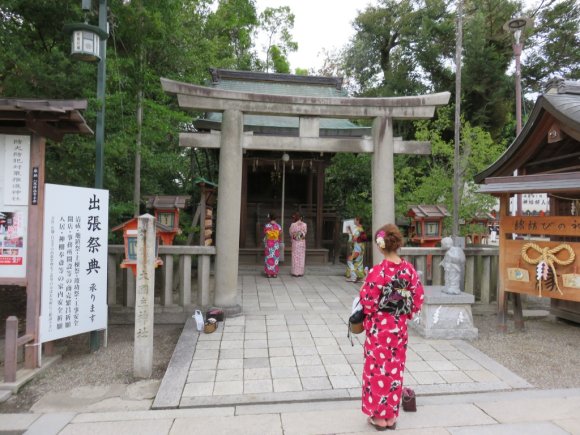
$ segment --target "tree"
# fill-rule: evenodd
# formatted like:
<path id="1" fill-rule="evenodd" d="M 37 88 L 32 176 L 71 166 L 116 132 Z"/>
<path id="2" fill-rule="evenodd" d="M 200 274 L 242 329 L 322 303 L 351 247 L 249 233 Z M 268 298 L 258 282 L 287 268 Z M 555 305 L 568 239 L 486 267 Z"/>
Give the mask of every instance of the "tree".
<path id="1" fill-rule="evenodd" d="M 284 69 L 283 64 L 288 64 L 287 57 L 290 52 L 295 52 L 298 48 L 298 44 L 293 40 L 291 32 L 294 26 L 295 16 L 287 5 L 276 8 L 267 7 L 259 16 L 260 29 L 264 35 L 266 41 L 265 48 L 265 55 L 264 70 L 269 73 L 272 66 L 275 71 L 276 67 L 275 61 Z"/>
<path id="2" fill-rule="evenodd" d="M 254 0 L 218 0 L 218 6 L 215 12 L 209 15 L 205 30 L 207 37 L 211 42 L 211 49 L 213 53 L 214 66 L 230 68 L 241 70 L 249 70 L 253 69 L 257 61 L 254 51 L 254 42 L 252 37 L 259 23 Z M 206 39 L 202 36 L 201 40 Z"/>
<path id="3" fill-rule="evenodd" d="M 178 131 L 191 130 L 192 115 L 182 112 L 175 101 L 162 91 L 158 78 L 165 77 L 200 84 L 206 81 L 209 66 L 234 68 L 240 65 L 254 66 L 253 33 L 257 20 L 253 2 L 248 0 L 222 0 L 214 12 L 209 7 L 211 0 L 109 0 L 110 37 L 108 42 L 105 149 L 105 186 L 110 192 L 110 220 L 112 227 L 134 214 L 132 189 L 139 128 L 141 132 L 141 193 L 146 194 L 190 194 L 199 195 L 193 181 L 198 175 L 213 179 L 217 170 L 213 152 L 179 148 Z M 85 116 L 88 124 L 95 125 L 96 66 L 70 59 L 70 37 L 61 30 L 65 23 L 84 21 L 79 1 L 63 0 L 5 0 L 0 7 L 0 91 L 5 97 L 86 98 L 89 103 Z M 91 187 L 94 177 L 94 136 L 73 136 L 59 143 L 49 142 L 47 148 L 47 182 Z M 139 106 L 143 108 L 143 121 L 140 129 L 135 115 Z M 96 19 L 93 11 L 85 15 L 91 23 Z M 188 217 L 186 212 L 183 217 L 186 225 Z"/>
<path id="4" fill-rule="evenodd" d="M 525 60 L 522 70 L 522 76 L 527 90 L 537 92 L 542 91 L 542 86 L 550 77 L 559 76 L 571 79 L 580 79 L 580 4 L 574 0 L 565 0 L 559 1 L 550 0 L 545 5 L 543 1 L 539 8 L 530 15 L 535 16 L 535 25 L 531 32 L 529 40 L 525 41 Z"/>

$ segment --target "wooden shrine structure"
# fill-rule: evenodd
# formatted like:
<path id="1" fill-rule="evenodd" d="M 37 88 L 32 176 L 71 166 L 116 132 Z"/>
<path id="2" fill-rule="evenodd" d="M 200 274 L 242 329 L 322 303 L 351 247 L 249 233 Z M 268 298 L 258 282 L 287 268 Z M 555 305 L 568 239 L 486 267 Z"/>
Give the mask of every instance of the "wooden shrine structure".
<path id="1" fill-rule="evenodd" d="M 181 146 L 219 149 L 219 191 L 216 221 L 216 279 L 215 304 L 232 313 L 241 311 L 237 286 L 240 248 L 240 230 L 244 184 L 244 152 L 269 151 L 281 157 L 286 152 L 292 160 L 293 154 L 350 152 L 357 153 L 373 153 L 372 179 L 373 201 L 373 228 L 394 220 L 394 153 L 426 154 L 430 152 L 430 144 L 423 142 L 404 142 L 393 137 L 393 121 L 399 120 L 430 119 L 437 107 L 448 103 L 450 92 L 429 95 L 388 98 L 351 98 L 333 95 L 293 95 L 283 91 L 276 94 L 255 90 L 251 92 L 194 85 L 161 78 L 161 83 L 165 91 L 176 96 L 180 106 L 186 109 L 211 113 L 222 113 L 220 131 L 180 133 Z M 325 119 L 372 119 L 371 136 L 354 137 L 323 134 Z M 255 115 L 294 118 L 295 127 L 283 134 L 268 135 L 246 130 L 246 120 Z M 270 76 L 286 80 L 288 86 L 299 86 L 303 79 L 299 76 L 257 73 L 266 79 Z M 377 248 L 373 252 L 376 262 L 381 255 Z M 325 81 L 324 78 L 309 77 L 310 81 Z"/>
<path id="2" fill-rule="evenodd" d="M 580 83 L 561 80 L 551 81 L 545 93 L 539 97 L 523 130 L 500 158 L 486 170 L 476 176 L 476 182 L 481 184 L 479 191 L 500 197 L 500 269 L 498 303 L 500 329 L 506 329 L 508 295 L 514 295 L 514 319 L 517 327 L 523 327 L 522 307 L 519 295 L 524 294 L 552 298 L 552 314 L 580 322 L 580 105 Z M 523 193 L 547 193 L 550 199 L 551 216 L 512 216 L 509 209 L 510 195 Z M 512 176 L 516 169 L 519 176 Z"/>
<path id="3" fill-rule="evenodd" d="M 5 382 L 12 382 L 16 381 L 16 356 L 18 347 L 25 346 L 25 368 L 32 369 L 39 365 L 41 348 L 39 335 L 40 321 L 43 221 L 45 184 L 45 165 L 46 139 L 61 141 L 66 134 L 92 134 L 81 113 L 87 106 L 86 100 L 60 100 L 0 98 L 0 139 L 11 138 L 13 143 L 26 143 L 29 150 L 29 158 L 25 158 L 23 153 L 0 169 L 0 214 L 3 207 L 19 210 L 26 214 L 27 230 L 23 240 L 16 247 L 25 248 L 25 255 L 21 264 L 24 269 L 23 273 L 16 276 L 5 270 L 8 263 L 0 260 L 0 286 L 18 286 L 26 290 L 26 329 L 24 335 L 18 337 L 18 319 L 13 316 L 8 317 L 6 331 Z M 23 192 L 28 192 L 28 198 L 20 198 L 18 202 L 6 201 L 10 197 L 9 184 L 17 197 Z M 0 152 L 4 153 L 4 141 L 0 140 Z M 19 166 L 9 171 L 4 170 L 13 164 Z M 29 174 L 25 179 L 21 174 Z M 5 258 L 2 251 L 0 259 Z"/>
<path id="4" fill-rule="evenodd" d="M 443 224 L 444 218 L 451 216 L 446 207 L 438 205 L 418 205 L 411 206 L 406 215 L 410 218 L 409 233 L 409 241 L 416 246 L 430 248 L 434 247 L 442 240 L 443 228 Z"/>

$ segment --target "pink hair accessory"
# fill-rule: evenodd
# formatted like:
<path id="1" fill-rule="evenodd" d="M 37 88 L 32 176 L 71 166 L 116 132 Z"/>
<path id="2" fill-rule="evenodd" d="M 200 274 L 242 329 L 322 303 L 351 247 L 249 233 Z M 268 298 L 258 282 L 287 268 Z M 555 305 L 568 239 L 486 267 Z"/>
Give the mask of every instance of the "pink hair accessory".
<path id="1" fill-rule="evenodd" d="M 376 243 L 380 249 L 385 249 L 385 239 L 386 235 L 385 231 L 382 230 L 378 232 L 376 236 Z"/>

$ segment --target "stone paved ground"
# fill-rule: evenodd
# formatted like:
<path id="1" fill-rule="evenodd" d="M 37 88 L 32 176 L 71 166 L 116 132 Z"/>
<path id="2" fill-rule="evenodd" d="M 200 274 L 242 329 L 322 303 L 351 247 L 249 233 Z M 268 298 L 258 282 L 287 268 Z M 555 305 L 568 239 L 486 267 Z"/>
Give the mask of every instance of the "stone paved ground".
<path id="1" fill-rule="evenodd" d="M 281 275 L 279 279 L 267 279 L 256 275 L 241 276 L 241 292 L 244 315 L 226 320 L 214 334 L 200 334 L 180 404 L 184 407 L 333 399 L 359 398 L 363 363 L 362 346 L 363 335 L 354 336 L 354 347 L 347 338 L 346 319 L 358 287 L 337 276 L 312 276 L 299 279 Z M 405 383 L 414 387 L 419 394 L 435 394 L 492 391 L 531 387 L 528 383 L 463 341 L 449 341 L 427 340 L 411 334 Z"/>
<path id="2" fill-rule="evenodd" d="M 29 435 L 130 435 L 180 435 L 209 433 L 213 435 L 245 434 L 274 435 L 343 434 L 360 435 L 377 433 L 367 423 L 360 409 L 360 402 L 355 400 L 341 401 L 282 404 L 228 406 L 209 408 L 149 411 L 116 412 L 26 414 L 0 414 L 0 433 L 25 433 Z M 569 390 L 525 391 L 419 397 L 417 413 L 401 413 L 397 423 L 397 433 L 407 435 L 580 435 L 580 389 Z"/>

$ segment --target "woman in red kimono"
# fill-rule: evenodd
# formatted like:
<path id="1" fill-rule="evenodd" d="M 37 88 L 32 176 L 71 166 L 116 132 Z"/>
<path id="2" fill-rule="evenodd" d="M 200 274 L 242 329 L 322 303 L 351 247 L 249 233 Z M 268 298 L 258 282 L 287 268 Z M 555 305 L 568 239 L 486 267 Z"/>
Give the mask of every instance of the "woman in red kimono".
<path id="1" fill-rule="evenodd" d="M 363 372 L 362 411 L 369 416 L 368 422 L 378 430 L 395 429 L 402 392 L 408 338 L 407 323 L 420 309 L 423 302 L 423 287 L 413 266 L 398 256 L 397 251 L 402 245 L 402 237 L 396 225 L 388 224 L 377 231 L 374 239 L 385 259 L 371 269 L 360 291 L 360 298 L 365 316 L 364 325 L 366 336 L 364 347 L 365 362 Z"/>
<path id="2" fill-rule="evenodd" d="M 279 271 L 280 245 L 282 238 L 282 228 L 276 221 L 276 215 L 272 212 L 268 214 L 269 222 L 264 227 L 263 234 L 264 232 L 264 245 L 265 243 L 264 252 L 264 271 L 267 278 L 277 278 Z"/>

